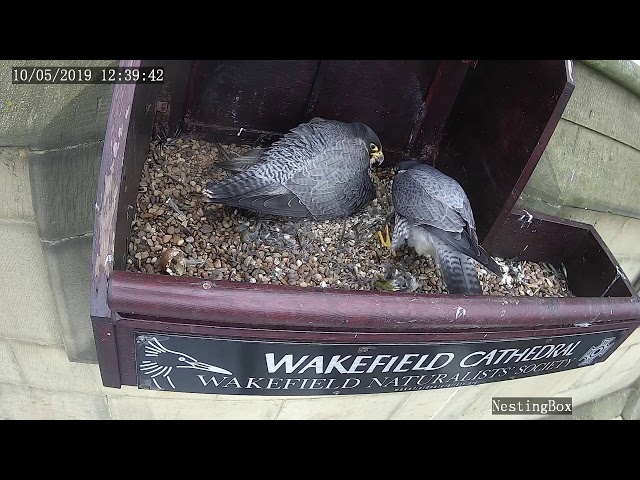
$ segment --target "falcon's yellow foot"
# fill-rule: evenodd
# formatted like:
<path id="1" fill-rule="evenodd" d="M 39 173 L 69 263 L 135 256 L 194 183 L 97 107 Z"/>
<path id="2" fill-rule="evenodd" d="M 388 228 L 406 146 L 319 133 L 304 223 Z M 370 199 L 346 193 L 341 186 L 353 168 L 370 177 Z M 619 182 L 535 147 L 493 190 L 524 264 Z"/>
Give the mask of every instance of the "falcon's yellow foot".
<path id="1" fill-rule="evenodd" d="M 387 223 L 385 226 L 386 237 L 385 239 L 381 231 L 378 231 L 378 236 L 381 243 L 383 247 L 388 248 L 391 252 L 392 255 L 395 256 L 395 252 L 391 249 L 392 243 L 389 231 L 389 226 Z"/>

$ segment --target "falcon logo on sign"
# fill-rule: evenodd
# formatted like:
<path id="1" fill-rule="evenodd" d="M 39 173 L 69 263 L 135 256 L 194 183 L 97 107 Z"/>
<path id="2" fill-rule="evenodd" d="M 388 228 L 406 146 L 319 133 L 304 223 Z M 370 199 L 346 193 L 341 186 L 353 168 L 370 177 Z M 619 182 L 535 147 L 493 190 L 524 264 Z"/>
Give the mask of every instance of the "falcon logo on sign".
<path id="1" fill-rule="evenodd" d="M 200 370 L 227 375 L 234 375 L 226 370 L 206 363 L 200 362 L 188 355 L 180 352 L 168 349 L 161 344 L 155 337 L 149 339 L 144 349 L 144 359 L 141 363 L 140 370 L 143 375 L 149 376 L 156 387 L 161 390 L 163 389 L 158 382 L 165 380 L 170 387 L 175 390 L 175 386 L 171 379 L 171 372 L 175 369 L 191 369 Z"/>

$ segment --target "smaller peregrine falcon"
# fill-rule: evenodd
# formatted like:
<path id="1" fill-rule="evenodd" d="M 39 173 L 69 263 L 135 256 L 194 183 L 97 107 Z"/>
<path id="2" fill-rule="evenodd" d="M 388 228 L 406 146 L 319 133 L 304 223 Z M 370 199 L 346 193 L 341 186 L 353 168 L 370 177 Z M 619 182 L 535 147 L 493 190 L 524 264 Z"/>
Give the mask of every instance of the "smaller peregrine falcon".
<path id="1" fill-rule="evenodd" d="M 479 245 L 472 210 L 466 194 L 458 182 L 434 168 L 411 159 L 400 163 L 392 185 L 392 200 L 395 212 L 395 220 L 392 243 L 388 238 L 388 228 L 386 244 L 394 252 L 406 242 L 421 256 L 431 255 L 439 266 L 448 292 L 452 294 L 482 295 L 482 291 L 472 258 L 497 275 L 502 276 L 502 271 L 493 258 Z"/>
<path id="2" fill-rule="evenodd" d="M 294 128 L 268 148 L 251 152 L 245 158 L 233 159 L 239 166 L 227 168 L 238 173 L 217 183 L 209 182 L 203 191 L 208 202 L 217 203 L 261 213 L 286 217 L 309 218 L 316 220 L 332 220 L 347 217 L 369 204 L 375 197 L 375 189 L 372 181 L 370 168 L 375 164 L 382 164 L 384 157 L 380 140 L 370 127 L 360 122 L 349 123 L 315 118 Z"/>

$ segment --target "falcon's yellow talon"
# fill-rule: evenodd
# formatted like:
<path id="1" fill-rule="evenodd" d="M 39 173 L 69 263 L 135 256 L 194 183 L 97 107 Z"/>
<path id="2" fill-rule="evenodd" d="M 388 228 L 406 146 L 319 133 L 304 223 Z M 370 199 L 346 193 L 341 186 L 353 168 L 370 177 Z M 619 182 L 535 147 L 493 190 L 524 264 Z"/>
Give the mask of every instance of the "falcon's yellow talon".
<path id="1" fill-rule="evenodd" d="M 378 236 L 383 247 L 390 249 L 392 244 L 388 224 L 385 226 L 386 238 L 383 235 L 381 231 L 378 231 Z M 391 253 L 394 254 L 393 250 Z"/>

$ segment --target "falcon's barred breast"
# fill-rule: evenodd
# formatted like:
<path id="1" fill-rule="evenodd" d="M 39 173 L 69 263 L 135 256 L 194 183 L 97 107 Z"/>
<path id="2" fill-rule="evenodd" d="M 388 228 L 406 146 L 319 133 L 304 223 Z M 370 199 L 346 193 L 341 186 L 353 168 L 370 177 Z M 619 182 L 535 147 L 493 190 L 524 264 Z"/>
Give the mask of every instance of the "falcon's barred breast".
<path id="1" fill-rule="evenodd" d="M 392 200 L 395 212 L 395 222 L 391 249 L 396 250 L 406 241 L 420 255 L 432 255 L 439 266 L 449 293 L 482 295 L 482 291 L 472 259 L 476 260 L 498 276 L 502 274 L 499 266 L 491 256 L 479 245 L 475 225 L 472 209 L 466 194 L 458 182 L 431 166 L 409 160 L 399 164 L 399 169 L 393 180 L 392 191 Z"/>
<path id="2" fill-rule="evenodd" d="M 246 162 L 241 156 L 238 161 L 252 166 L 239 168 L 240 172 L 217 183 L 209 182 L 202 192 L 209 202 L 225 204 L 229 206 L 267 214 L 289 217 L 305 217 L 317 220 L 328 220 L 347 217 L 369 204 L 375 197 L 375 190 L 371 177 L 370 167 L 375 163 L 381 164 L 384 158 L 380 141 L 371 128 L 360 122 L 347 123 L 339 121 L 315 118 L 294 128 L 268 148 L 248 154 Z"/>

